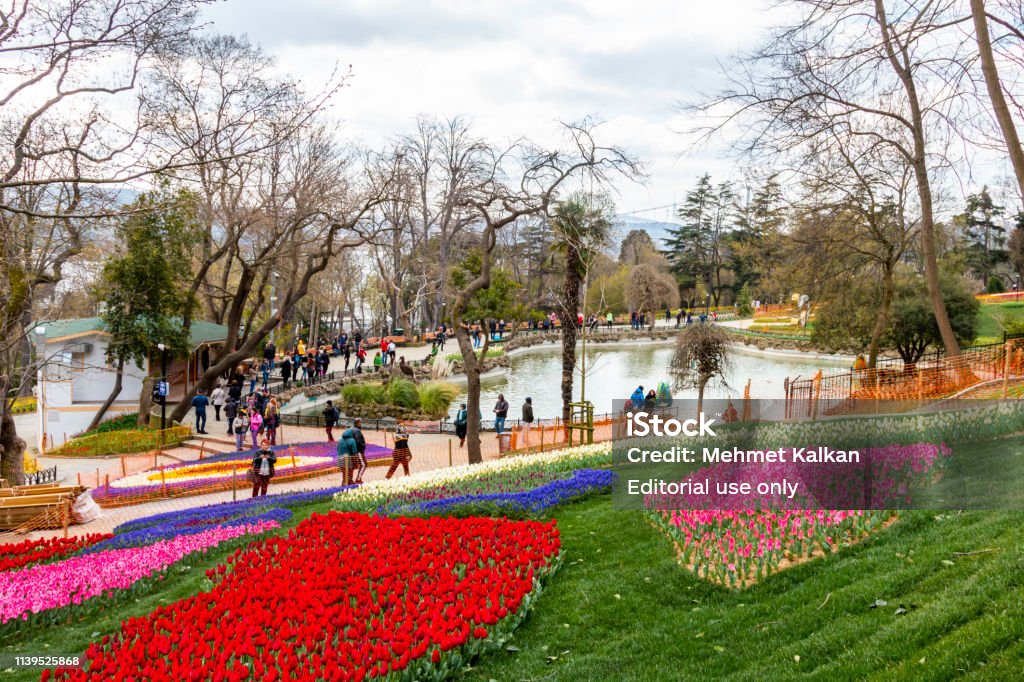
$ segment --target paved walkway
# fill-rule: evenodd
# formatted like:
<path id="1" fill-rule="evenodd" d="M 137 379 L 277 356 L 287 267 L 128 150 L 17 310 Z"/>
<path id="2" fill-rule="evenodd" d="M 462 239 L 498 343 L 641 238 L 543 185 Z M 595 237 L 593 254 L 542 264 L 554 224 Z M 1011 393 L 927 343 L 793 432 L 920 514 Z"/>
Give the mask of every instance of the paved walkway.
<path id="1" fill-rule="evenodd" d="M 117 525 L 133 519 L 160 513 L 229 501 L 235 498 L 230 491 L 209 494 L 160 500 L 135 505 L 103 510 L 103 516 L 89 523 L 70 527 L 69 534 L 102 533 L 111 532 Z M 410 467 L 413 473 L 469 463 L 466 448 L 458 448 L 458 440 L 451 436 L 436 434 L 413 434 L 410 441 L 413 457 Z M 121 475 L 121 457 L 109 459 L 96 459 L 39 458 L 42 466 L 57 464 L 60 477 L 64 482 L 74 482 L 81 472 L 85 486 L 93 487 L 99 468 L 101 481 L 109 474 L 112 480 Z M 330 474 L 323 476 L 278 484 L 271 483 L 269 493 L 280 493 L 322 489 L 341 486 L 341 474 Z M 324 430 L 307 427 L 286 427 L 284 444 L 326 440 Z M 199 450 L 179 448 L 160 456 L 160 463 L 170 463 L 170 456 L 184 460 L 198 460 Z M 482 434 L 481 441 L 485 460 L 498 458 L 497 438 L 492 434 Z M 127 456 L 130 473 L 143 470 L 152 465 L 153 454 Z M 391 435 L 381 431 L 364 431 L 368 443 L 393 445 Z M 367 469 L 365 480 L 383 479 L 388 467 L 374 466 Z M 63 535 L 63 530 L 47 530 L 34 532 L 20 538 L 54 537 Z M 250 492 L 243 483 L 237 492 L 237 499 L 248 497 Z M 224 437 L 215 431 L 211 435 L 218 440 Z M 211 422 L 211 428 L 215 428 L 216 422 Z M 404 476 L 400 469 L 397 475 Z M 12 540 L 6 537 L 2 542 Z"/>

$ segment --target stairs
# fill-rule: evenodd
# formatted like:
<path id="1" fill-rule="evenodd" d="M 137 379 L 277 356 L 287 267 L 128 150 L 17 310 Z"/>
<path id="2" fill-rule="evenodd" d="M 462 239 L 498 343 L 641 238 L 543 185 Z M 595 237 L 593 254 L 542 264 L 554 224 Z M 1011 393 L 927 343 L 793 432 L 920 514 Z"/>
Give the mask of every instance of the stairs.
<path id="1" fill-rule="evenodd" d="M 206 453 L 211 455 L 237 451 L 235 441 L 226 435 L 212 435 L 195 435 L 190 439 L 180 444 L 178 447 Z"/>

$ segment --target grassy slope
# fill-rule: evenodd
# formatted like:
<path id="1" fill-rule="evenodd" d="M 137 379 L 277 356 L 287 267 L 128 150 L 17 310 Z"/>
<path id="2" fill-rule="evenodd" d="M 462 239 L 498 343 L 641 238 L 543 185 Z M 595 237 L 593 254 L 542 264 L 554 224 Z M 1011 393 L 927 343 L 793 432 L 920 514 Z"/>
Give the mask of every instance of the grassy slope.
<path id="1" fill-rule="evenodd" d="M 749 590 L 735 593 L 709 586 L 677 566 L 667 543 L 638 513 L 614 511 L 607 496 L 565 508 L 558 515 L 566 561 L 513 641 L 519 652 L 493 654 L 464 676 L 465 680 L 659 680 L 704 679 L 874 679 L 943 680 L 959 676 L 983 679 L 1019 679 L 1024 659 L 1024 514 L 909 512 L 888 531 L 860 545 L 782 573 Z M 911 607 L 907 615 L 895 616 L 899 603 Z M 889 602 L 885 608 L 867 608 L 878 598 Z M 997 550 L 968 556 L 954 556 L 954 552 Z"/>
<path id="2" fill-rule="evenodd" d="M 208 588 L 205 571 L 220 564 L 234 551 L 233 547 L 228 550 L 214 548 L 205 554 L 199 553 L 186 558 L 171 570 L 165 582 L 131 602 L 121 602 L 85 621 L 68 623 L 60 628 L 38 629 L 19 634 L 5 634 L 0 637 L 0 652 L 21 655 L 74 655 L 83 653 L 88 645 L 104 635 L 118 633 L 122 619 L 149 614 L 158 607 L 196 594 Z M 277 532 L 283 533 L 313 512 L 325 513 L 330 510 L 330 502 L 325 502 L 294 509 L 293 517 Z M 15 680 L 39 680 L 41 669 L 8 671 L 0 669 L 0 681 Z M 188 566 L 188 570 L 181 570 L 181 566 Z"/>
<path id="3" fill-rule="evenodd" d="M 980 306 L 978 316 L 978 323 L 976 331 L 976 344 L 1002 342 L 1005 324 L 1011 321 L 1018 321 L 1024 319 L 1024 302 L 1011 302 L 998 304 L 984 304 Z"/>

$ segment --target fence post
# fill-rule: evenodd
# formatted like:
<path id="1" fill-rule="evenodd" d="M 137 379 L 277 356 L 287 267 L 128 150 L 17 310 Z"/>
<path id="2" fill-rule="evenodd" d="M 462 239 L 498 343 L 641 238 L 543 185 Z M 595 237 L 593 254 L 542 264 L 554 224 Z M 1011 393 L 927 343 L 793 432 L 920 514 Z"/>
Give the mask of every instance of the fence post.
<path id="1" fill-rule="evenodd" d="M 297 468 L 295 457 L 295 453 L 294 448 L 293 446 L 290 450 L 292 465 L 293 472 L 295 472 Z"/>
<path id="2" fill-rule="evenodd" d="M 77 483 L 79 487 L 82 487 L 82 481 L 81 472 L 77 472 Z"/>
<path id="3" fill-rule="evenodd" d="M 96 473 L 96 486 L 94 487 L 99 488 L 100 486 L 100 471 L 98 467 L 97 466 Z"/>
<path id="4" fill-rule="evenodd" d="M 1004 351 L 1005 358 L 1004 359 L 1003 379 L 1002 396 L 1004 400 L 1008 397 L 1008 384 L 1011 367 L 1011 342 L 1006 340 Z"/>
<path id="5" fill-rule="evenodd" d="M 232 466 L 232 487 L 233 501 L 237 501 L 237 465 Z"/>
<path id="6" fill-rule="evenodd" d="M 160 468 L 161 480 L 163 494 L 166 498 L 167 494 L 167 491 L 165 475 L 165 469 L 162 465 Z"/>
<path id="7" fill-rule="evenodd" d="M 453 464 L 452 445 L 452 441 L 449 437 L 448 442 L 449 467 L 451 467 Z"/>
<path id="8" fill-rule="evenodd" d="M 125 456 L 123 455 L 122 454 L 120 458 L 121 462 L 122 476 L 126 476 L 127 474 L 126 469 L 126 465 Z"/>
<path id="9" fill-rule="evenodd" d="M 544 439 L 546 428 L 542 424 L 540 427 L 540 452 L 544 452 Z"/>
<path id="10" fill-rule="evenodd" d="M 63 531 L 63 536 L 66 540 L 68 537 L 68 529 L 70 518 L 70 500 L 65 499 L 61 507 L 61 511 Z"/>
<path id="11" fill-rule="evenodd" d="M 109 474 L 105 474 L 105 492 L 109 494 Z"/>

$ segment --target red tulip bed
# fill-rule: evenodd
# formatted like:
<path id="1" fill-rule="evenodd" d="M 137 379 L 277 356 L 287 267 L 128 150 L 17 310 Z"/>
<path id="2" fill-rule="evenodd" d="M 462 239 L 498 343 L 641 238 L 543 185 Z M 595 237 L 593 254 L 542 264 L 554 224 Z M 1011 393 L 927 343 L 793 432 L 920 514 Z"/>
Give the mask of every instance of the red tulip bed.
<path id="1" fill-rule="evenodd" d="M 67 538 L 51 538 L 36 540 L 26 540 L 21 542 L 8 544 L 0 544 L 0 572 L 15 570 L 35 564 L 44 563 L 50 560 L 62 558 L 80 549 L 85 548 L 112 537 L 110 534 L 89 534 L 84 536 L 74 536 Z"/>
<path id="2" fill-rule="evenodd" d="M 555 523 L 481 518 L 386 518 L 354 513 L 314 514 L 284 536 L 274 536 L 252 544 L 209 573 L 213 589 L 159 608 L 147 616 L 124 621 L 120 632 L 88 647 L 86 669 L 45 671 L 42 679 L 149 680 L 215 679 L 220 680 L 361 680 L 372 678 L 399 680 L 441 680 L 452 676 L 475 656 L 502 646 L 539 594 L 543 582 L 560 564 L 560 538 Z"/>

